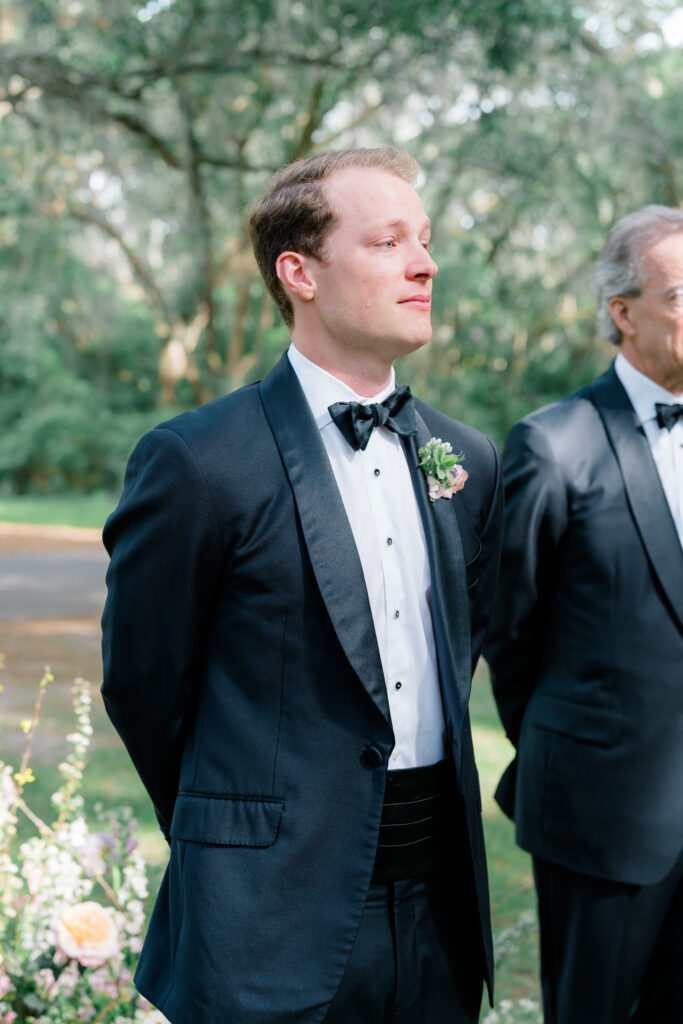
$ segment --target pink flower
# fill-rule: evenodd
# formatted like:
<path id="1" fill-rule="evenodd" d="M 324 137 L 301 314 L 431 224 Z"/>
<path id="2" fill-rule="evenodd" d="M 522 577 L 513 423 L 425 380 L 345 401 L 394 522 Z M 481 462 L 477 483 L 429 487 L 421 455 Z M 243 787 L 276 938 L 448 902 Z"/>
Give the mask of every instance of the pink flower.
<path id="1" fill-rule="evenodd" d="M 462 490 L 468 478 L 468 472 L 463 469 L 461 465 L 456 465 L 450 470 L 452 479 L 450 483 L 445 485 L 440 483 L 438 480 L 431 476 L 427 476 L 428 482 L 429 496 L 432 501 L 442 497 L 450 500 L 454 494 Z"/>
<path id="2" fill-rule="evenodd" d="M 96 902 L 87 901 L 68 908 L 62 912 L 56 926 L 56 948 L 58 952 L 86 967 L 99 967 L 119 951 L 118 935 L 110 913 Z"/>
<path id="3" fill-rule="evenodd" d="M 84 842 L 80 850 L 81 862 L 84 868 L 89 875 L 96 875 L 105 873 L 106 865 L 103 858 L 103 854 L 106 848 L 107 844 L 104 837 L 100 835 L 89 833 L 85 838 Z"/>
<path id="4" fill-rule="evenodd" d="M 79 979 L 79 968 L 77 960 L 70 960 L 61 972 L 56 980 L 56 989 L 59 995 L 69 998 L 72 996 Z M 53 959 L 57 962 L 57 956 Z M 61 957 L 62 961 L 65 958 Z"/>
<path id="5" fill-rule="evenodd" d="M 93 971 L 89 976 L 90 985 L 96 991 L 103 992 L 112 998 L 116 996 L 117 992 L 116 984 L 111 977 L 109 970 L 106 968 L 101 968 Z"/>
<path id="6" fill-rule="evenodd" d="M 469 474 L 462 466 L 458 464 L 452 469 L 453 480 L 452 489 L 452 493 L 456 493 L 463 489 L 468 478 Z"/>

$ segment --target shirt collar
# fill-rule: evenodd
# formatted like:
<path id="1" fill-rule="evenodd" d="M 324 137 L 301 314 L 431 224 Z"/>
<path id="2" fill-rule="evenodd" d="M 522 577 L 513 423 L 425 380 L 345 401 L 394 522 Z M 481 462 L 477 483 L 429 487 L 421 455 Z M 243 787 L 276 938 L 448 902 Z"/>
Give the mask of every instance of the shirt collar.
<path id="1" fill-rule="evenodd" d="M 614 367 L 616 372 L 641 423 L 645 423 L 656 418 L 655 402 L 671 403 L 680 401 L 680 399 L 634 367 L 620 351 L 616 357 Z"/>
<path id="2" fill-rule="evenodd" d="M 332 421 L 327 407 L 338 401 L 354 401 L 364 404 L 382 402 L 396 387 L 393 367 L 392 366 L 390 383 L 376 395 L 369 397 L 358 396 L 350 387 L 303 355 L 292 342 L 288 350 L 288 358 L 303 390 L 319 430 Z"/>

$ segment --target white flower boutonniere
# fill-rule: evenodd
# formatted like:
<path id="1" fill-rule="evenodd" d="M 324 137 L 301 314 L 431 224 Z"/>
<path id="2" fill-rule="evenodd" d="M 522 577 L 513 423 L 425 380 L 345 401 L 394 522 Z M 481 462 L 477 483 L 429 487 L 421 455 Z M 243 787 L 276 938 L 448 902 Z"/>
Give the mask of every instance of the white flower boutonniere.
<path id="1" fill-rule="evenodd" d="M 425 473 L 427 477 L 430 501 L 434 501 L 438 498 L 450 498 L 463 488 L 468 478 L 468 473 L 460 464 L 465 458 L 463 451 L 456 455 L 452 454 L 452 447 L 450 443 L 444 442 L 439 438 L 431 438 L 426 445 L 419 449 L 420 467 Z"/>

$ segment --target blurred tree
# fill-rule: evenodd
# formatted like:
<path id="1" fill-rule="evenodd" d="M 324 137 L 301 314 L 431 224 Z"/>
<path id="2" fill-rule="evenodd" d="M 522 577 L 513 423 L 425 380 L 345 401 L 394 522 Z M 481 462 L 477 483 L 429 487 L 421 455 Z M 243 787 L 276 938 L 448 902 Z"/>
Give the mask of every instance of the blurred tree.
<path id="1" fill-rule="evenodd" d="M 0 7 L 0 238 L 5 242 L 0 253 L 0 480 L 15 489 L 116 487 L 127 450 L 141 430 L 167 413 L 225 392 L 267 370 L 288 337 L 260 283 L 246 239 L 245 211 L 271 171 L 314 150 L 350 145 L 405 144 L 423 164 L 425 205 L 433 216 L 440 275 L 436 292 L 434 342 L 401 370 L 427 398 L 502 438 L 509 424 L 525 411 L 588 379 L 609 355 L 594 341 L 588 268 L 613 218 L 649 200 L 678 203 L 681 189 L 680 62 L 671 44 L 674 4 L 592 0 L 579 10 L 552 0 L 433 0 L 417 8 L 403 0 L 335 0 L 327 5 L 308 5 L 298 0 L 17 0 Z"/>

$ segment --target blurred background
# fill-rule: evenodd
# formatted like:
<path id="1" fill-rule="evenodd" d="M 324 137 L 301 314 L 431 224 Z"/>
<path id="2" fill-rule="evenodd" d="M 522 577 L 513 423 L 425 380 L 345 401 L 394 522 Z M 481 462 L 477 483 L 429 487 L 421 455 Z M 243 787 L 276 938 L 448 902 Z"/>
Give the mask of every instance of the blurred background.
<path id="1" fill-rule="evenodd" d="M 4 2 L 0 15 L 0 487 L 1 495 L 118 492 L 127 454 L 140 433 L 164 417 L 258 378 L 271 367 L 288 338 L 259 279 L 245 234 L 245 211 L 275 168 L 319 149 L 363 145 L 404 144 L 423 166 L 421 193 L 435 226 L 434 247 L 441 270 L 434 293 L 434 343 L 400 370 L 424 398 L 502 440 L 520 415 L 589 380 L 611 357 L 595 338 L 589 268 L 613 220 L 648 201 L 679 205 L 683 188 L 683 8 L 668 2 L 595 0 L 575 4 L 553 0 L 335 0 L 322 5 L 295 0 L 24 0 Z"/>
<path id="2" fill-rule="evenodd" d="M 4 757 L 19 757 L 22 739 L 17 725 L 33 702 L 32 688 L 49 660 L 57 677 L 46 697 L 34 758 L 48 766 L 60 757 L 69 726 L 71 677 L 81 674 L 100 682 L 98 621 L 105 564 L 98 531 L 117 498 L 128 454 L 140 434 L 161 420 L 263 376 L 289 341 L 260 281 L 245 233 L 246 211 L 273 171 L 322 148 L 404 145 L 423 167 L 419 187 L 434 226 L 434 254 L 440 266 L 433 305 L 434 341 L 398 369 L 422 398 L 489 433 L 500 445 L 518 417 L 586 383 L 608 365 L 614 351 L 596 338 L 590 268 L 614 219 L 648 202 L 679 206 L 683 200 L 683 7 L 666 0 L 422 0 L 334 0 L 320 5 L 296 0 L 5 0 L 0 11 L 0 521 L 35 525 L 0 529 L 0 649 L 7 658 L 0 717 Z M 483 665 L 474 684 L 473 710 L 491 867 L 502 998 L 538 998 L 532 883 L 527 858 L 515 848 L 511 825 L 497 812 L 490 795 L 511 751 L 497 724 Z M 93 752 L 85 783 L 87 799 L 133 803 L 153 873 L 166 855 L 144 795 L 96 701 Z M 48 814 L 51 777 L 33 783 L 38 808 Z"/>

